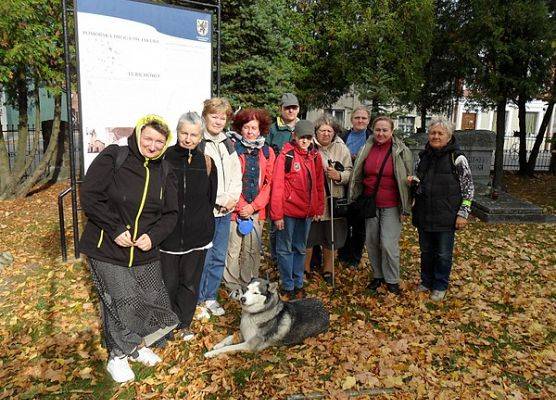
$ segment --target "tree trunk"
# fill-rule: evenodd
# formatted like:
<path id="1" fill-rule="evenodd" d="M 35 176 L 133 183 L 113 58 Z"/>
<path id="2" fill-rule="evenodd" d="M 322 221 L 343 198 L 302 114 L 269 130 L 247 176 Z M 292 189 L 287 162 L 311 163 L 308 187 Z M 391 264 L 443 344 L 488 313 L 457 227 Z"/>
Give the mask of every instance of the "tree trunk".
<path id="1" fill-rule="evenodd" d="M 517 102 L 518 108 L 519 130 L 519 174 L 523 175 L 526 173 L 527 165 L 527 146 L 526 139 L 527 135 L 526 128 L 526 100 L 525 96 L 519 95 Z"/>
<path id="2" fill-rule="evenodd" d="M 503 163 L 504 151 L 505 129 L 506 110 L 505 110 L 507 99 L 503 98 L 498 101 L 496 106 L 497 114 L 496 146 L 495 151 L 494 173 L 492 186 L 493 190 L 501 191 L 503 186 Z"/>
<path id="3" fill-rule="evenodd" d="M 3 129 L 0 123 L 0 195 L 3 193 L 4 189 L 7 185 L 10 177 L 9 160 L 7 149 L 7 144 L 4 139 Z"/>
<path id="4" fill-rule="evenodd" d="M 18 118 L 18 132 L 15 163 L 14 169 L 16 176 L 25 166 L 28 136 L 28 90 L 27 83 L 24 72 L 22 70 L 18 76 L 17 88 Z M 13 185 L 17 185 L 16 181 Z"/>
<path id="5" fill-rule="evenodd" d="M 379 100 L 375 98 L 372 99 L 371 114 L 371 127 L 373 123 L 375 118 L 380 115 L 380 109 Z"/>
<path id="6" fill-rule="evenodd" d="M 23 197 L 29 192 L 44 173 L 57 149 L 58 143 L 58 137 L 60 133 L 61 113 L 61 94 L 57 94 L 54 98 L 54 118 L 52 130 L 52 135 L 48 146 L 39 164 L 32 174 L 18 187 L 15 193 L 16 197 Z"/>
<path id="7" fill-rule="evenodd" d="M 427 111 L 427 107 L 424 105 L 423 104 L 420 111 L 421 123 L 421 128 L 420 126 L 421 133 L 425 133 L 426 131 L 426 123 Z"/>
<path id="8" fill-rule="evenodd" d="M 554 98 L 549 101 L 548 106 L 540 126 L 539 131 L 537 134 L 534 145 L 531 151 L 526 167 L 526 174 L 530 176 L 534 175 L 536 163 L 539 151 L 546 131 L 551 119 L 554 106 L 555 102 Z"/>

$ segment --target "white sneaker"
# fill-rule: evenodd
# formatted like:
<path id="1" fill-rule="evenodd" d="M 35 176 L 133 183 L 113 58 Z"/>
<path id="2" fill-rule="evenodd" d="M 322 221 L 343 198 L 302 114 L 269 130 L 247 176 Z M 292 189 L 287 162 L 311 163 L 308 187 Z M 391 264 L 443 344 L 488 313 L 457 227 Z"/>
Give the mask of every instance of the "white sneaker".
<path id="1" fill-rule="evenodd" d="M 154 366 L 163 360 L 151 350 L 151 349 L 147 347 L 143 347 L 139 349 L 138 350 L 138 357 L 134 358 L 135 357 L 130 357 L 131 361 L 138 362 L 139 362 L 147 366 Z"/>
<path id="2" fill-rule="evenodd" d="M 445 296 L 446 292 L 447 291 L 433 290 L 430 299 L 433 301 L 438 302 L 443 300 Z"/>
<path id="3" fill-rule="evenodd" d="M 112 378 L 116 382 L 121 383 L 129 381 L 134 380 L 135 376 L 133 371 L 130 367 L 128 363 L 128 359 L 125 355 L 124 357 L 113 357 L 109 359 L 108 363 L 106 368 Z"/>
<path id="4" fill-rule="evenodd" d="M 418 289 L 417 287 L 417 292 L 426 292 L 430 291 L 430 289 L 422 284 L 419 284 Z"/>
<path id="5" fill-rule="evenodd" d="M 208 300 L 205 302 L 205 306 L 210 312 L 210 313 L 216 316 L 220 316 L 225 314 L 225 311 L 218 302 L 217 300 Z"/>
<path id="6" fill-rule="evenodd" d="M 194 339 L 195 335 L 193 332 L 187 329 L 184 329 L 180 334 L 181 339 L 184 341 L 190 341 Z"/>
<path id="7" fill-rule="evenodd" d="M 194 315 L 194 319 L 197 320 L 206 320 L 210 319 L 210 314 L 207 308 L 207 307 L 200 305 L 201 306 L 197 306 L 196 311 Z"/>

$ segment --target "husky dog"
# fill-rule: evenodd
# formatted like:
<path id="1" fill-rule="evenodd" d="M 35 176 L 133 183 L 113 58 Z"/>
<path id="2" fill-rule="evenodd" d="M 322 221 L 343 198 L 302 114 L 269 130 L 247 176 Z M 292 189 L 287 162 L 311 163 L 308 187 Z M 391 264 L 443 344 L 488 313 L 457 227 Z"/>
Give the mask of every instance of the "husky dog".
<path id="1" fill-rule="evenodd" d="M 302 343 L 306 337 L 314 336 L 327 330 L 329 326 L 329 314 L 324 308 L 323 304 L 320 300 L 311 298 L 284 302 L 280 299 L 277 288 L 277 283 L 270 283 L 266 280 L 258 278 L 253 278 L 247 287 L 235 290 L 231 297 L 240 301 L 242 309 L 240 328 L 240 343 L 234 344 L 233 334 L 214 346 L 212 350 L 203 355 L 208 358 L 214 357 L 223 353 L 243 351 L 259 351 L 273 345 L 293 345 Z"/>

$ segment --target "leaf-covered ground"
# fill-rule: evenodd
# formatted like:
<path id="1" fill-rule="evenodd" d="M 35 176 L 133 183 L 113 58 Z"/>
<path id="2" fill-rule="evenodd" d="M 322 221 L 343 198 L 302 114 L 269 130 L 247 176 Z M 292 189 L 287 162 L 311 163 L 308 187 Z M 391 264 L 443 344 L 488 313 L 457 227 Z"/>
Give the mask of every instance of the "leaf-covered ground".
<path id="1" fill-rule="evenodd" d="M 389 295 L 369 296 L 364 289 L 368 282 L 369 266 L 356 270 L 340 268 L 337 293 L 332 293 L 319 278 L 308 283 L 308 294 L 323 299 L 331 313 L 331 331 L 298 346 L 289 348 L 272 348 L 257 354 L 239 354 L 204 360 L 203 355 L 207 348 L 238 328 L 239 307 L 224 299 L 227 315 L 204 323 L 195 323 L 196 339 L 188 344 L 175 340 L 159 353 L 166 362 L 154 368 L 132 365 L 138 378 L 133 382 L 122 386 L 112 383 L 105 370 L 106 353 L 101 344 L 98 304 L 86 266 L 80 262 L 60 263 L 58 243 L 56 197 L 62 186 L 56 185 L 47 191 L 22 200 L 0 202 L 0 251 L 9 251 L 15 256 L 15 263 L 0 271 L 0 398 L 140 399 L 155 398 L 257 399 L 316 398 L 341 398 L 456 399 L 494 398 L 501 399 L 556 398 L 556 276 L 555 225 L 488 225 L 473 219 L 467 230 L 458 234 L 451 288 L 445 301 L 441 304 L 431 303 L 425 295 L 416 293 L 419 269 L 419 253 L 414 229 L 406 224 L 401 245 L 404 295 L 398 298 Z M 556 186 L 556 180 L 549 176 L 537 181 L 527 181 L 527 193 L 547 193 L 547 188 Z M 553 193 L 541 197 L 545 207 L 555 203 Z"/>

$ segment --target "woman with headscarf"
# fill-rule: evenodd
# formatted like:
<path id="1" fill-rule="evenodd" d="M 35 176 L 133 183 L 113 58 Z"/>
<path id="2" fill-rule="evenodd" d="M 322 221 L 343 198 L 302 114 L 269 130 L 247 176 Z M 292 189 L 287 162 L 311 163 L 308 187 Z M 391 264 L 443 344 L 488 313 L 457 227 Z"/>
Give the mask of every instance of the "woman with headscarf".
<path id="1" fill-rule="evenodd" d="M 110 145 L 97 156 L 89 168 L 81 187 L 81 205 L 88 219 L 80 244 L 80 251 L 87 255 L 93 281 L 100 298 L 104 337 L 109 355 L 107 370 L 115 381 L 122 382 L 134 379 L 134 374 L 128 363 L 128 359 L 152 366 L 162 360 L 148 347 L 176 327 L 179 321 L 176 315 L 172 312 L 167 292 L 162 280 L 159 257 L 159 245 L 173 229 L 177 215 L 177 201 L 176 189 L 170 169 L 162 157 L 171 138 L 170 129 L 163 119 L 155 115 L 148 115 L 138 121 L 133 135 L 128 138 L 128 147 Z"/>

